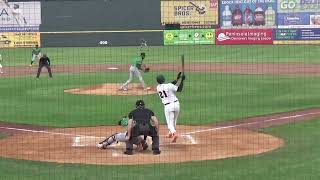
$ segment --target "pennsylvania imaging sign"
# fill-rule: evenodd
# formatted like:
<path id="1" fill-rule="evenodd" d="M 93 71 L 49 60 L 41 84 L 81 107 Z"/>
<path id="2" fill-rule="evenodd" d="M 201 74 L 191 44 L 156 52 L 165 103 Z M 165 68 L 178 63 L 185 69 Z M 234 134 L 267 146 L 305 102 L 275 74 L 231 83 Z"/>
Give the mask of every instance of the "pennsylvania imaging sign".
<path id="1" fill-rule="evenodd" d="M 215 41 L 216 39 L 216 44 L 221 45 L 242 44 L 273 44 L 273 30 L 271 29 L 218 29 L 217 31 L 216 29 L 216 34 Z"/>

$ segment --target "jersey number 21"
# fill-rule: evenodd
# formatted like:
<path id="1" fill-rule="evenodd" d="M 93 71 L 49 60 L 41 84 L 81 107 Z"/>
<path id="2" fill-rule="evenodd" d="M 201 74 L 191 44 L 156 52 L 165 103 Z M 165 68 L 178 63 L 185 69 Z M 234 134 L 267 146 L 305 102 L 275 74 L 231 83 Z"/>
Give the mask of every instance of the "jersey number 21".
<path id="1" fill-rule="evenodd" d="M 160 91 L 158 92 L 160 97 L 161 98 L 168 97 L 165 91 Z"/>

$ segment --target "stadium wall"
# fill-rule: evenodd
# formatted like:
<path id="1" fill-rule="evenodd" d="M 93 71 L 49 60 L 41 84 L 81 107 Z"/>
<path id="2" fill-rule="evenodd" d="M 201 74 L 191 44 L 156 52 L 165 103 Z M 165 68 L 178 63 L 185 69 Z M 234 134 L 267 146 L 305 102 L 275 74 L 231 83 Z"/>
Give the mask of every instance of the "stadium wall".
<path id="1" fill-rule="evenodd" d="M 145 39 L 150 45 L 162 45 L 163 41 L 160 20 L 160 1 L 140 0 L 131 1 L 125 0 L 79 0 L 75 1 L 65 0 L 61 1 L 51 0 L 41 1 L 42 18 L 42 22 L 40 26 L 40 32 L 46 32 L 41 34 L 41 44 L 48 47 L 55 46 L 107 46 L 137 45 L 141 39 Z M 53 32 L 67 32 L 57 34 Z M 88 33 L 82 31 L 91 31 Z"/>

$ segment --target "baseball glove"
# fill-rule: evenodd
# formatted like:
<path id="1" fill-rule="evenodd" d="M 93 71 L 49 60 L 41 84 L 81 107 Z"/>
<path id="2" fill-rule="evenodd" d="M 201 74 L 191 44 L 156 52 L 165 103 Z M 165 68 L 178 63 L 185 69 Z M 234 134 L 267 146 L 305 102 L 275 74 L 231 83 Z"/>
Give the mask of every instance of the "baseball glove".
<path id="1" fill-rule="evenodd" d="M 150 68 L 148 67 L 144 69 L 144 72 L 149 72 L 150 70 Z"/>

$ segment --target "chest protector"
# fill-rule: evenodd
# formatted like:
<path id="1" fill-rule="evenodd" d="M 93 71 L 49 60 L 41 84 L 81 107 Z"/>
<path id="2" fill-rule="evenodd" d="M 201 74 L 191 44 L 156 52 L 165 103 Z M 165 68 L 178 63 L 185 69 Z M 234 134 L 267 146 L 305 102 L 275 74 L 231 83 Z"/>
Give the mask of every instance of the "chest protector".
<path id="1" fill-rule="evenodd" d="M 150 129 L 151 123 L 150 125 L 150 120 L 147 120 L 138 119 L 134 120 L 135 122 L 135 124 L 133 128 L 133 132 L 132 134 L 134 137 L 142 135 L 148 135 L 150 133 Z"/>

